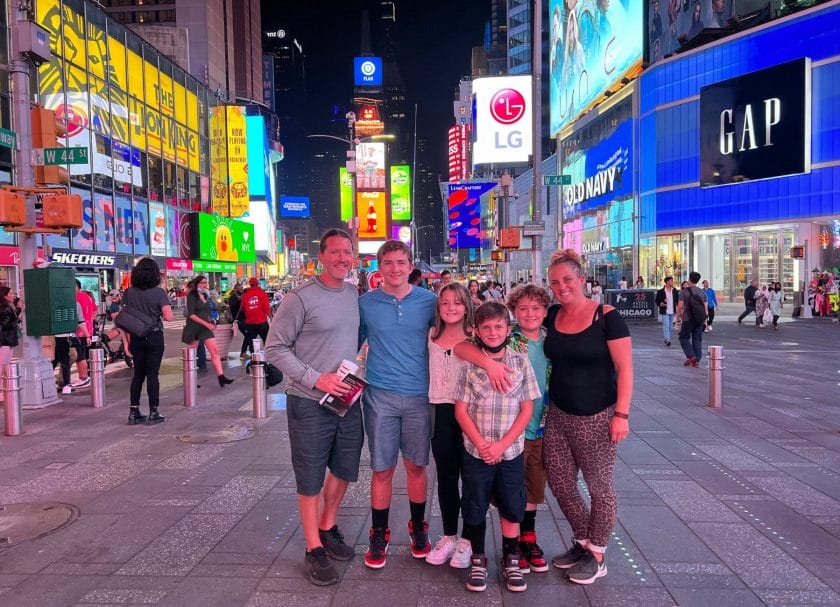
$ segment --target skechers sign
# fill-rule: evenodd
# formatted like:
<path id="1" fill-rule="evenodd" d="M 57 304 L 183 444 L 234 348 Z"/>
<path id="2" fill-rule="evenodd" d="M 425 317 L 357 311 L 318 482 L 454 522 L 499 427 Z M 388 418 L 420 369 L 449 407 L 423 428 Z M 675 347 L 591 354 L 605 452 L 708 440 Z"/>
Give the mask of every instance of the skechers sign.
<path id="1" fill-rule="evenodd" d="M 499 77 L 479 78 L 473 81 L 473 120 L 475 136 L 473 151 L 474 164 L 527 163 L 532 150 L 532 125 L 531 76 L 516 76 L 514 77 Z"/>
<path id="2" fill-rule="evenodd" d="M 810 172 L 811 119 L 810 114 L 810 59 L 803 58 L 702 88 L 700 98 L 700 123 L 701 129 L 700 170 L 702 186 L 713 186 Z"/>
<path id="3" fill-rule="evenodd" d="M 354 57 L 354 84 L 357 86 L 382 86 L 382 61 L 380 57 Z"/>
<path id="4" fill-rule="evenodd" d="M 53 250 L 51 257 L 51 262 L 77 267 L 83 266 L 90 267 L 114 267 L 116 264 L 116 259 L 114 255 L 108 254 L 80 253 L 69 251 L 57 251 Z"/>

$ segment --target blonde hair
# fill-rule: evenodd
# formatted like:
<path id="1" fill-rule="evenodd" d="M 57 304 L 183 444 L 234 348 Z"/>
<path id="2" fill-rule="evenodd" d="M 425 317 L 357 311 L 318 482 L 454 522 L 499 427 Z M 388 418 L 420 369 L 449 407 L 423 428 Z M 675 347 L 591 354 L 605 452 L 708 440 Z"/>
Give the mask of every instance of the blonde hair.
<path id="1" fill-rule="evenodd" d="M 578 276 L 584 276 L 581 260 L 580 256 L 572 249 L 566 249 L 554 252 L 551 256 L 549 265 L 549 269 L 559 265 L 565 264 L 571 267 L 575 271 Z"/>

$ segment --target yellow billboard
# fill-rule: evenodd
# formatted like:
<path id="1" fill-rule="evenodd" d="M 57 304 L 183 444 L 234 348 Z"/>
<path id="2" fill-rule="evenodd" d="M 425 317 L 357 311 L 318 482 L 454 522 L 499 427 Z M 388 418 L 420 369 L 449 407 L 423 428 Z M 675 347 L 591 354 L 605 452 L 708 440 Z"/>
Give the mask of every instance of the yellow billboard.
<path id="1" fill-rule="evenodd" d="M 86 119 L 86 123 L 75 126 L 89 128 L 95 124 L 97 132 L 109 136 L 198 172 L 200 152 L 199 128 L 196 95 L 158 69 L 156 64 L 127 49 L 122 39 L 106 35 L 102 27 L 91 21 L 85 23 L 83 16 L 58 0 L 37 0 L 37 21 L 50 33 L 53 60 L 39 67 L 39 92 L 46 106 L 69 118 Z M 89 94 L 92 102 L 85 104 L 81 95 L 65 103 L 62 99 L 66 90 Z M 91 6 L 87 10 L 102 10 Z M 85 65 L 91 75 L 85 74 Z"/>
<path id="2" fill-rule="evenodd" d="M 231 217 L 240 217 L 249 212 L 250 204 L 248 185 L 246 118 L 245 108 L 241 106 L 218 106 L 211 109 L 210 124 L 211 172 L 214 212 Z"/>
<path id="3" fill-rule="evenodd" d="M 221 215 L 230 216 L 227 159 L 227 139 L 225 106 L 218 106 L 211 109 L 210 118 L 210 163 L 213 205 L 213 211 Z"/>

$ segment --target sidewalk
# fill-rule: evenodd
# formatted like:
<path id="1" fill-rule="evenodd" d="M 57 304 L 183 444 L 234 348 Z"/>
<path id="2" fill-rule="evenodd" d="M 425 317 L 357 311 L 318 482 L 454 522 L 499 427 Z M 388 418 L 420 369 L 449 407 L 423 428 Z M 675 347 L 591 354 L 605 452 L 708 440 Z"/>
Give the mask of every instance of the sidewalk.
<path id="1" fill-rule="evenodd" d="M 736 324 L 727 310 L 705 337 L 705 345 L 724 345 L 726 372 L 723 409 L 707 408 L 707 370 L 682 367 L 679 345 L 664 347 L 660 324 L 632 325 L 636 385 L 631 416 L 631 437 L 621 445 L 615 473 L 620 515 L 607 555 L 609 574 L 588 588 L 567 584 L 557 571 L 528 575 L 529 590 L 517 595 L 501 589 L 496 561 L 491 562 L 488 591 L 475 594 L 464 589 L 464 572 L 411 559 L 406 528 L 408 513 L 404 473 L 398 468 L 391 514 L 392 546 L 385 569 L 372 571 L 363 565 L 369 523 L 369 464 L 364 450 L 361 479 L 349 491 L 338 523 L 360 556 L 339 565 L 341 584 L 323 589 L 308 584 L 302 570 L 304 543 L 299 526 L 284 411 L 273 411 L 266 420 L 253 420 L 246 409 L 252 387 L 238 361 L 229 361 L 236 384 L 220 390 L 212 376 L 200 376 L 199 406 L 188 410 L 181 405 L 180 360 L 167 358 L 162 372 L 164 425 L 126 426 L 128 369 L 107 376 L 108 408 L 93 411 L 87 394 L 67 396 L 62 404 L 24 414 L 24 436 L 0 438 L 0 505 L 58 501 L 76 506 L 79 518 L 52 534 L 18 544 L 0 545 L 0 604 L 17 606 L 148 605 L 176 606 L 357 605 L 626 605 L 665 606 L 840 605 L 840 410 L 838 325 L 789 319 L 777 332 Z M 567 546 L 569 528 L 552 497 L 537 516 L 539 537 L 549 559 Z M 429 498 L 432 534 L 441 532 L 432 465 Z M 498 552 L 498 519 L 494 510 L 488 529 L 488 553 Z M 205 444 L 178 440 L 241 438 L 251 432 L 247 440 Z M 9 522 L 0 511 L 0 539 Z"/>

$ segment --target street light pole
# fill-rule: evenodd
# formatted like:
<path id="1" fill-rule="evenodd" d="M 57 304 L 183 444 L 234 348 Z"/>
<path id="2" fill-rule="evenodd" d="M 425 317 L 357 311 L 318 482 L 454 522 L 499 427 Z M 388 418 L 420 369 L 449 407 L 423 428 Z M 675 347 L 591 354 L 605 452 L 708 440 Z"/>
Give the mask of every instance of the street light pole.
<path id="1" fill-rule="evenodd" d="M 542 87 L 541 83 L 542 73 L 542 2 L 537 0 L 532 3 L 533 19 L 533 34 L 531 38 L 532 50 L 532 98 L 533 110 L 532 114 L 533 144 L 533 151 L 532 155 L 533 167 L 532 173 L 533 177 L 531 192 L 532 222 L 538 223 L 542 221 L 542 186 L 541 182 L 542 142 Z M 541 252 L 542 236 L 532 236 L 532 280 L 535 285 L 540 286 L 542 277 L 542 259 Z"/>

